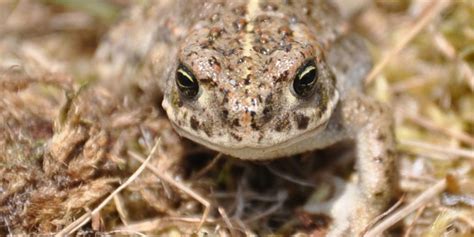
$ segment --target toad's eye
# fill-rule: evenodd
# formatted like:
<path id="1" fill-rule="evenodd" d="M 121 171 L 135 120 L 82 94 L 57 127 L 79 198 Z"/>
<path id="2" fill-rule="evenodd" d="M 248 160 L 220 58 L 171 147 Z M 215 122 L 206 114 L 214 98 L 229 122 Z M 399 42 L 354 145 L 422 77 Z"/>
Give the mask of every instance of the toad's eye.
<path id="1" fill-rule="evenodd" d="M 177 70 L 176 73 L 176 84 L 181 94 L 186 98 L 190 99 L 194 99 L 198 93 L 199 91 L 199 84 L 197 80 L 190 70 L 186 67 L 184 65 L 180 65 Z"/>
<path id="2" fill-rule="evenodd" d="M 314 60 L 309 60 L 299 69 L 298 70 L 295 78 L 293 82 L 293 90 L 296 95 L 303 98 L 309 97 L 315 91 L 313 90 L 317 80 L 318 74 L 317 68 L 315 64 Z"/>

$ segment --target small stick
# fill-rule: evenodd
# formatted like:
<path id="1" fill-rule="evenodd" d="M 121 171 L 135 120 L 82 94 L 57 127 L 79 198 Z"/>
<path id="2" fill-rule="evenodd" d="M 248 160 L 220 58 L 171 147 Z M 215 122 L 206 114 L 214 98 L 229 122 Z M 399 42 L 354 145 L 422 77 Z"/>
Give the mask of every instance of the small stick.
<path id="1" fill-rule="evenodd" d="M 250 218 L 246 220 L 244 220 L 244 222 L 249 223 L 251 223 L 270 215 L 281 208 L 285 201 L 288 197 L 288 193 L 286 192 L 279 192 L 277 195 L 277 203 L 272 206 L 266 210 L 258 214 L 257 214 Z"/>
<path id="2" fill-rule="evenodd" d="M 377 63 L 377 64 L 371 71 L 364 81 L 366 85 L 370 84 L 375 78 L 379 74 L 392 58 L 402 50 L 424 27 L 433 20 L 435 16 L 439 15 L 441 11 L 445 9 L 449 5 L 451 1 L 449 0 L 439 0 L 430 5 L 425 12 L 426 12 L 416 23 L 407 34 L 404 38 L 399 41 L 391 50 L 390 52 L 385 55 L 381 61 Z"/>
<path id="3" fill-rule="evenodd" d="M 410 225 L 408 227 L 404 235 L 404 237 L 408 237 L 410 236 L 412 231 L 414 227 L 416 222 L 424 211 L 426 207 L 426 205 L 424 205 L 420 208 L 419 208 L 415 215 L 414 219 Z"/>
<path id="4" fill-rule="evenodd" d="M 400 93 L 405 92 L 411 89 L 414 89 L 425 86 L 430 83 L 431 83 L 435 80 L 434 79 L 429 77 L 423 77 L 416 76 L 405 79 L 403 81 L 391 83 L 390 90 L 394 93 Z"/>
<path id="5" fill-rule="evenodd" d="M 147 164 L 146 167 L 147 168 L 152 171 L 152 173 L 158 177 L 160 179 L 170 184 L 171 185 L 187 194 L 203 205 L 205 208 L 200 222 L 198 226 L 198 231 L 202 226 L 206 220 L 209 214 L 211 207 L 211 205 L 209 201 L 199 194 L 187 186 L 181 183 L 176 181 L 166 173 L 157 169 L 156 167 Z M 141 157 L 141 155 L 134 152 L 129 151 L 128 154 L 133 158 L 141 162 L 142 162 L 146 161 Z"/>
<path id="6" fill-rule="evenodd" d="M 275 168 L 274 168 L 270 165 L 266 165 L 265 167 L 272 173 L 277 176 L 288 181 L 296 184 L 302 186 L 313 187 L 313 188 L 317 186 L 318 185 L 300 179 L 296 177 L 291 176 L 290 174 L 286 174 L 283 172 Z"/>
<path id="7" fill-rule="evenodd" d="M 215 165 L 220 159 L 223 155 L 222 153 L 218 153 L 212 160 L 212 161 L 203 168 L 196 173 L 193 177 L 194 179 L 198 179 L 214 167 Z"/>
<path id="8" fill-rule="evenodd" d="M 119 217 L 122 222 L 126 227 L 129 223 L 129 217 L 128 213 L 125 209 L 124 203 L 123 199 L 120 194 L 116 194 L 118 195 L 114 196 L 114 203 L 116 207 L 116 209 L 119 215 Z"/>
<path id="9" fill-rule="evenodd" d="M 447 185 L 446 179 L 442 179 L 430 188 L 426 190 L 422 193 L 414 200 L 404 207 L 395 212 L 390 216 L 383 220 L 377 225 L 366 233 L 365 237 L 376 237 L 381 236 L 383 232 L 411 213 L 424 205 L 436 196 L 446 189 Z"/>
<path id="10" fill-rule="evenodd" d="M 441 126 L 428 119 L 402 111 L 405 116 L 412 121 L 417 124 L 429 130 L 432 130 L 437 132 L 442 133 L 450 137 L 454 138 L 472 146 L 474 146 L 474 138 L 465 133 L 461 131 L 457 131 L 444 127 Z"/>
<path id="11" fill-rule="evenodd" d="M 387 210 L 386 211 L 375 218 L 368 224 L 360 236 L 364 236 L 364 234 L 378 222 L 395 211 L 404 201 L 406 196 L 404 194 L 398 201 Z"/>
<path id="12" fill-rule="evenodd" d="M 55 233 L 55 237 L 64 236 L 69 235 L 76 231 L 90 220 L 92 216 L 96 214 L 112 200 L 116 194 L 117 194 L 121 191 L 136 179 L 143 171 L 148 163 L 154 155 L 157 148 L 160 143 L 160 139 L 159 139 L 146 159 L 143 163 L 129 178 L 129 179 L 112 192 L 104 201 L 91 212 L 86 213 L 56 234 Z"/>
<path id="13" fill-rule="evenodd" d="M 165 227 L 170 225 L 173 223 L 179 223 L 186 224 L 190 223 L 193 224 L 201 222 L 201 218 L 189 217 L 158 217 L 149 219 L 134 223 L 132 223 L 127 226 L 121 226 L 114 229 L 117 231 L 137 231 L 146 232 L 155 230 L 159 228 Z M 217 223 L 217 220 L 208 217 L 207 222 L 210 223 Z"/>
<path id="14" fill-rule="evenodd" d="M 111 236 L 116 236 L 113 234 L 117 234 L 119 236 L 127 236 L 129 235 L 134 236 L 134 235 L 143 237 L 147 237 L 147 235 L 142 233 L 138 231 L 130 230 L 115 230 L 117 231 L 113 231 L 102 233 Z"/>
<path id="15" fill-rule="evenodd" d="M 225 209 L 224 208 L 219 206 L 217 209 L 218 209 L 218 211 L 222 217 L 224 221 L 224 222 L 229 230 L 231 234 L 231 236 L 237 236 L 236 232 L 235 234 L 235 229 L 231 222 L 229 217 Z"/>
<path id="16" fill-rule="evenodd" d="M 400 140 L 400 144 L 408 146 L 410 146 L 427 150 L 442 154 L 451 155 L 473 159 L 474 159 L 474 150 L 470 150 L 458 148 L 451 148 L 446 146 L 438 145 L 433 144 L 414 140 L 407 139 L 405 140 Z"/>

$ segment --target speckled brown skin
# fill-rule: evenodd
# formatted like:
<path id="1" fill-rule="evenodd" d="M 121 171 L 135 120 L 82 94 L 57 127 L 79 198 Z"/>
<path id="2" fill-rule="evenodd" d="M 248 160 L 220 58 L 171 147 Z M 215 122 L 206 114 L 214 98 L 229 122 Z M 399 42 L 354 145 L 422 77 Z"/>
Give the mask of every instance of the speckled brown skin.
<path id="1" fill-rule="evenodd" d="M 165 89 L 165 98 L 163 105 L 180 134 L 221 152 L 245 159 L 265 159 L 290 155 L 315 148 L 307 146 L 299 148 L 299 144 L 324 129 L 337 102 L 336 80 L 325 58 L 325 50 L 336 37 L 339 26 L 330 6 L 315 2 L 310 4 L 300 1 L 284 4 L 280 1 L 228 1 L 225 5 L 218 2 L 207 1 L 202 7 L 200 16 L 196 20 L 179 46 L 175 63 Z M 308 98 L 298 98 L 292 90 L 293 81 L 299 68 L 308 60 L 314 60 L 318 68 L 317 92 Z M 179 64 L 185 65 L 193 72 L 200 84 L 199 96 L 193 99 L 182 98 L 175 84 L 174 72 Z"/>
<path id="2" fill-rule="evenodd" d="M 344 139 L 354 139 L 357 146 L 357 193 L 351 193 L 348 215 L 333 213 L 335 221 L 328 236 L 354 236 L 362 232 L 368 223 L 386 209 L 396 190 L 397 170 L 390 113 L 381 105 L 363 94 L 363 78 L 371 66 L 371 60 L 364 45 L 358 37 L 346 31 L 344 23 L 335 10 L 323 0 L 293 1 L 288 0 L 182 1 L 163 0 L 154 5 L 151 10 L 142 10 L 135 13 L 138 21 L 126 21 L 110 34 L 105 45 L 98 50 L 98 57 L 114 62 L 115 67 L 137 65 L 136 61 L 145 61 L 152 70 L 153 80 L 157 81 L 164 93 L 163 106 L 171 122 L 179 134 L 210 148 L 238 158 L 258 160 L 287 156 L 328 146 Z M 314 93 L 304 98 L 297 95 L 292 86 L 298 71 L 308 61 L 314 62 L 318 72 Z M 177 70 L 184 65 L 199 83 L 199 92 L 192 98 L 188 98 L 179 91 L 176 81 Z M 131 35 L 114 43 L 113 37 L 119 38 L 125 34 Z"/>

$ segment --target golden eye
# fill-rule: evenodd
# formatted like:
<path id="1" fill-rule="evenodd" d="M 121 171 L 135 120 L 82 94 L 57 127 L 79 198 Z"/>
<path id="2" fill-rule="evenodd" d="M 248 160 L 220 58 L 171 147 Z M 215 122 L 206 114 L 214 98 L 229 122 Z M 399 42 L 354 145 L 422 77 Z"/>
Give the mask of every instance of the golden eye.
<path id="1" fill-rule="evenodd" d="M 308 60 L 305 64 L 298 69 L 296 76 L 293 82 L 293 87 L 294 93 L 300 97 L 304 97 L 302 98 L 308 97 L 313 94 L 314 90 L 313 90 L 317 80 L 318 74 L 317 68 L 315 64 L 314 60 Z"/>
<path id="2" fill-rule="evenodd" d="M 188 68 L 181 64 L 178 68 L 176 72 L 176 84 L 181 94 L 186 98 L 191 99 L 195 98 L 199 91 L 199 84 L 197 80 L 193 74 Z"/>

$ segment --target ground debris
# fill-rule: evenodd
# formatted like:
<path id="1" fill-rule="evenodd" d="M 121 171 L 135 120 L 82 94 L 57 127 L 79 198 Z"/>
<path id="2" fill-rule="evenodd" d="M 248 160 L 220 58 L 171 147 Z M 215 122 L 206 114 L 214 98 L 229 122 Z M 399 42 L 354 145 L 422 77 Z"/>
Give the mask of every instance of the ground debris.
<path id="1" fill-rule="evenodd" d="M 0 3 L 0 18 L 6 22 L 0 26 L 0 234 L 41 234 L 56 233 L 96 207 L 134 173 L 142 164 L 131 156 L 147 157 L 160 137 L 159 156 L 149 160 L 149 164 L 178 182 L 205 197 L 212 207 L 206 222 L 200 232 L 234 236 L 275 234 L 288 235 L 297 233 L 323 237 L 331 218 L 308 213 L 301 207 L 314 204 L 315 196 L 320 197 L 325 184 L 331 171 L 344 179 L 351 179 L 351 144 L 300 155 L 289 159 L 260 163 L 244 162 L 220 155 L 180 138 L 173 130 L 160 107 L 161 95 L 156 91 L 157 83 L 145 72 L 136 72 L 141 65 L 138 60 L 133 70 L 119 65 L 122 73 L 114 70 L 102 72 L 104 65 L 94 65 L 101 54 L 94 55 L 99 43 L 119 11 L 125 12 L 131 1 L 114 0 L 96 1 L 104 11 L 79 7 L 64 1 L 5 0 Z M 399 144 L 401 178 L 400 183 L 405 196 L 393 213 L 420 199 L 424 193 L 447 177 L 446 189 L 439 190 L 412 212 L 403 215 L 395 233 L 407 236 L 437 235 L 456 236 L 474 236 L 473 182 L 474 101 L 473 84 L 474 52 L 472 48 L 474 15 L 474 4 L 469 0 L 454 1 L 440 14 L 435 16 L 393 55 L 389 53 L 424 13 L 429 1 L 419 0 L 387 1 L 375 0 L 357 11 L 353 21 L 357 30 L 366 37 L 377 63 L 385 54 L 391 57 L 380 71 L 375 74 L 369 92 L 379 99 L 392 105 L 396 122 L 396 133 Z M 173 234 L 193 234 L 205 209 L 198 201 L 146 170 L 119 193 L 87 223 L 77 233 L 116 233 Z M 129 78 L 141 78 L 134 73 L 143 73 L 145 80 L 133 81 Z M 119 55 L 125 52 L 108 49 L 103 52 Z M 389 212 L 384 220 L 394 217 Z M 101 73 L 110 77 L 103 81 Z M 122 61 L 119 56 L 110 60 Z"/>

